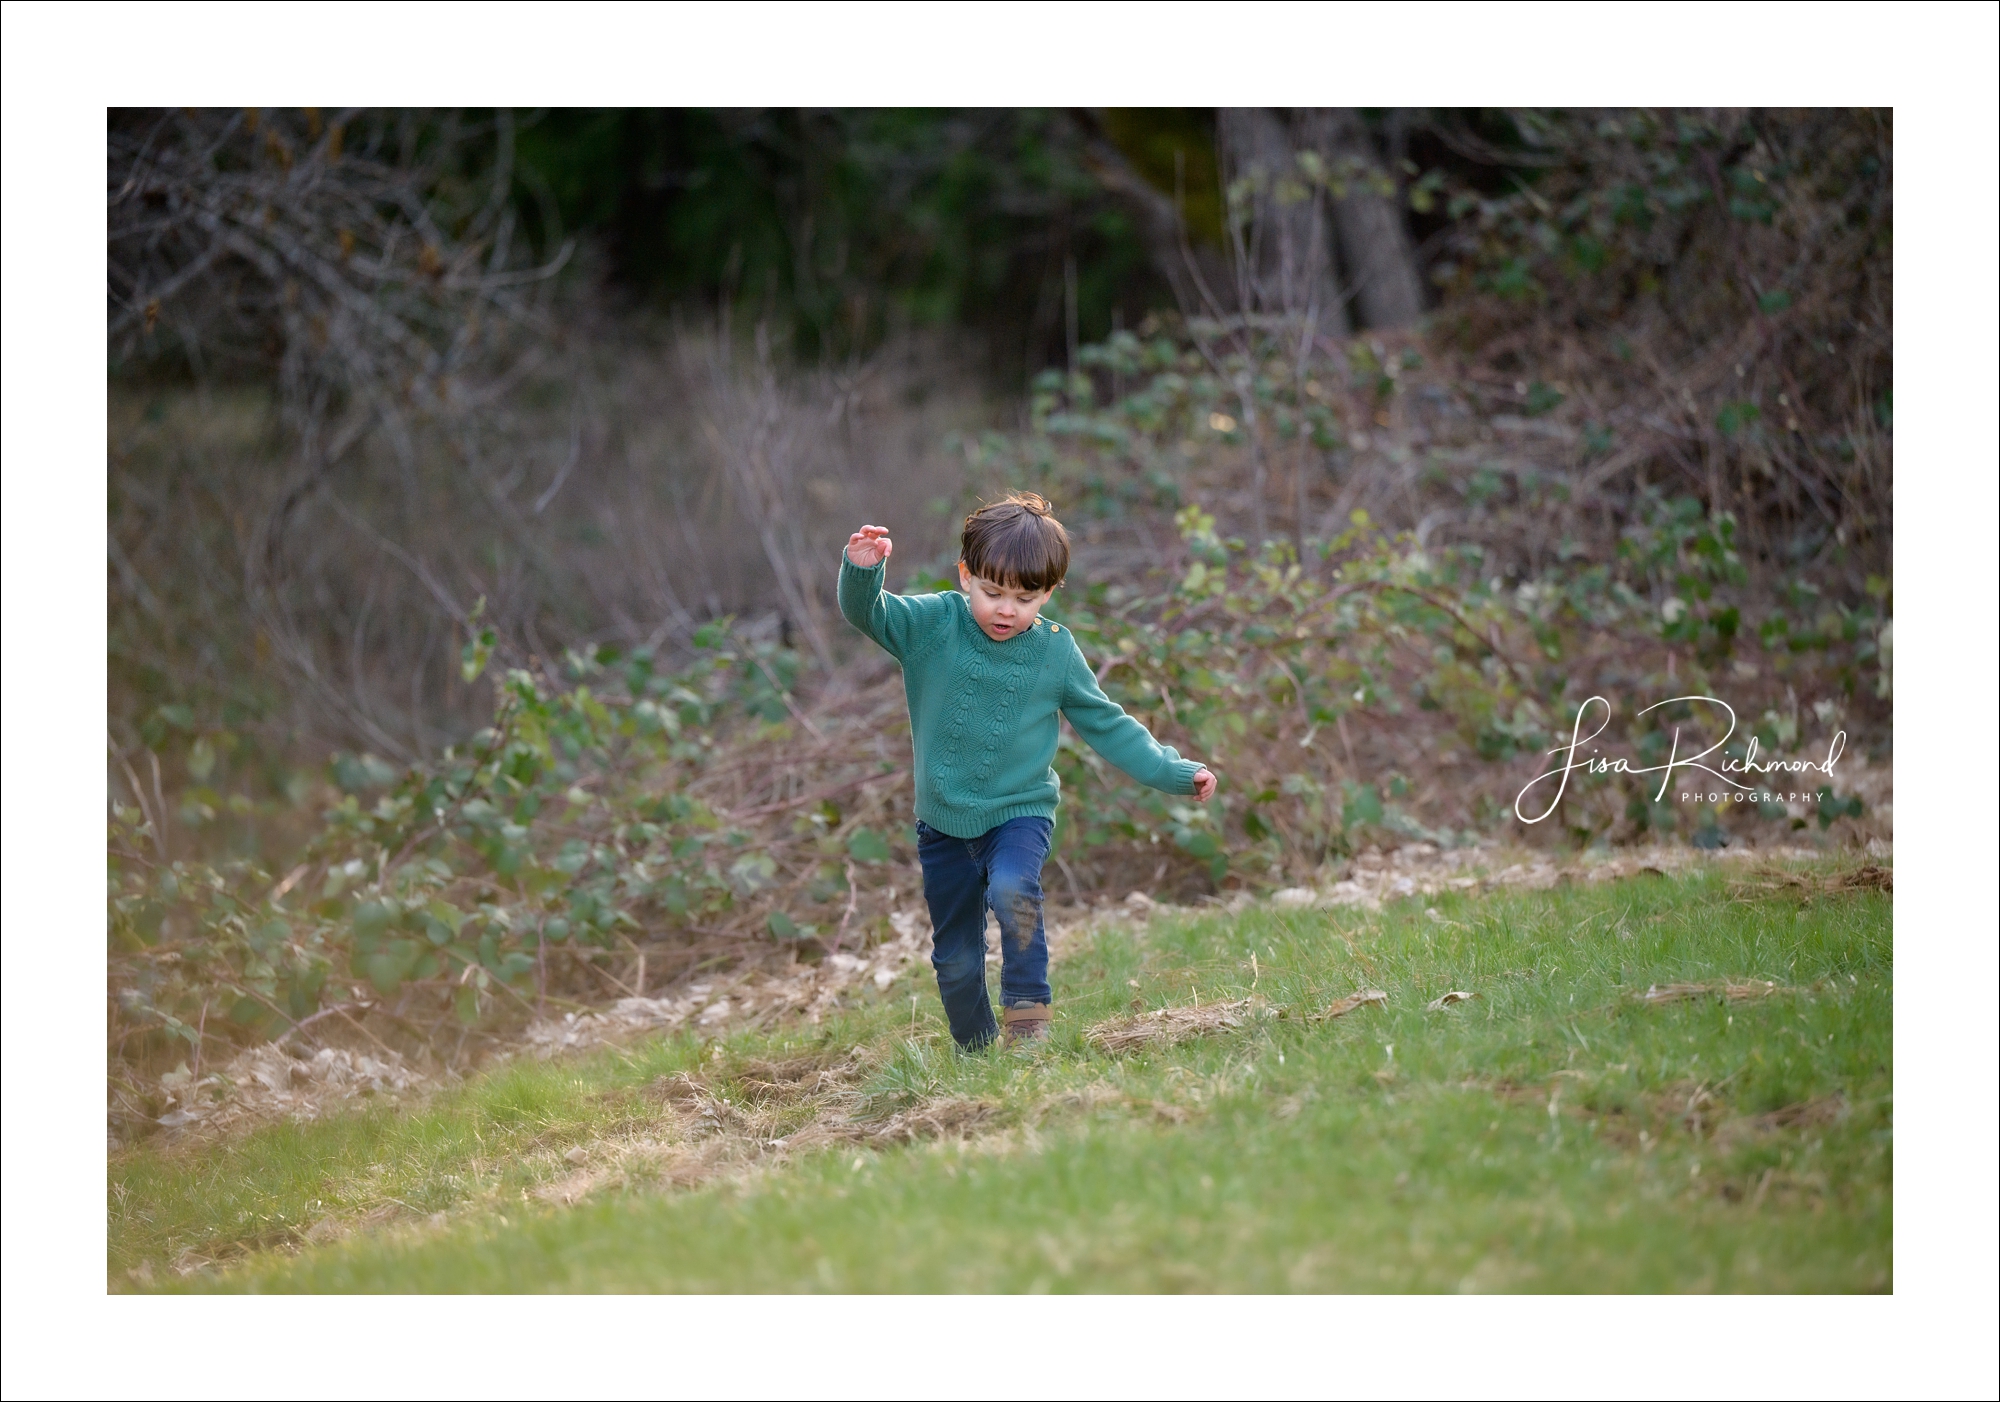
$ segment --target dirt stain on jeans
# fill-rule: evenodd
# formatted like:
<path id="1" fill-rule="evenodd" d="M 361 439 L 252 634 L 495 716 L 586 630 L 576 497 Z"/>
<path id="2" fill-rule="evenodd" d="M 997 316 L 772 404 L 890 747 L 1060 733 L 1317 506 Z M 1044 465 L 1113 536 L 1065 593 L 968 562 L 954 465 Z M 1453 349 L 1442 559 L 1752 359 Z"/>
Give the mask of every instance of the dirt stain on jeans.
<path id="1" fill-rule="evenodd" d="M 1041 901 L 1024 893 L 1008 899 L 1006 917 L 1001 920 L 1003 935 L 1015 950 L 1025 952 L 1030 946 L 1041 916 Z"/>

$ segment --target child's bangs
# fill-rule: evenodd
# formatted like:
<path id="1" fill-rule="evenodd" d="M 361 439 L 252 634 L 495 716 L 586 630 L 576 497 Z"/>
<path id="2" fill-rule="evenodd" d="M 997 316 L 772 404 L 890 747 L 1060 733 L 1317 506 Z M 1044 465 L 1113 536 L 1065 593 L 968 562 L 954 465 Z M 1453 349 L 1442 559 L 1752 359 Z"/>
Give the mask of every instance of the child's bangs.
<path id="1" fill-rule="evenodd" d="M 963 556 L 968 570 L 975 576 L 1006 587 L 1038 592 L 1052 589 L 1062 582 L 1067 570 L 1068 558 L 1067 541 L 1049 538 L 1051 533 L 1041 530 L 1038 519 L 1025 515 L 1013 528 L 980 533 L 968 542 Z"/>
<path id="2" fill-rule="evenodd" d="M 1052 513 L 1045 499 L 1025 492 L 980 508 L 966 518 L 961 544 L 961 557 L 969 573 L 1002 586 L 1036 592 L 1051 590 L 1064 580 L 1070 560 L 1070 545 L 1066 531 Z"/>

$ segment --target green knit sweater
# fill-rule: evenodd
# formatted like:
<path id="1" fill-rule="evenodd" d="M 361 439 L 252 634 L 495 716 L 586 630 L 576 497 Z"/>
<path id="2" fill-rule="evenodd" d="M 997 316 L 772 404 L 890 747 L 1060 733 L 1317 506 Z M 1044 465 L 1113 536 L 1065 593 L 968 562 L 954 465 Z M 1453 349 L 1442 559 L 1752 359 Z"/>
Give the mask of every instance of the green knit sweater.
<path id="1" fill-rule="evenodd" d="M 1191 794 L 1198 766 L 1159 742 L 1101 690 L 1070 630 L 1040 617 L 1030 630 L 998 643 L 979 630 L 965 597 L 957 591 L 905 597 L 883 591 L 884 567 L 860 568 L 843 556 L 837 597 L 844 617 L 900 661 L 912 725 L 917 819 L 948 835 L 971 839 L 1016 816 L 1053 817 L 1061 791 L 1053 767 L 1061 713 L 1096 751 L 1139 782 L 1168 793 Z"/>

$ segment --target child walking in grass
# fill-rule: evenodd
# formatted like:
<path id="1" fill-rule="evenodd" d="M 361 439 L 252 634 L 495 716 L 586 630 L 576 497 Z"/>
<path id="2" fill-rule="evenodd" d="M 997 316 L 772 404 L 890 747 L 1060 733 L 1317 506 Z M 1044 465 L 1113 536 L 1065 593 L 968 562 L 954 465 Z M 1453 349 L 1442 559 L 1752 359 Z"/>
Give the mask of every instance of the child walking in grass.
<path id="1" fill-rule="evenodd" d="M 1052 1013 L 1040 872 L 1049 852 L 1061 784 L 1052 767 L 1061 714 L 1096 751 L 1144 785 L 1206 802 L 1217 784 L 1209 770 L 1157 742 L 1142 724 L 1105 696 L 1070 631 L 1038 615 L 1069 568 L 1069 538 L 1047 502 L 1035 494 L 1017 494 L 973 512 L 964 522 L 959 569 L 961 592 L 904 597 L 883 590 L 885 563 L 894 548 L 886 528 L 866 524 L 848 539 L 837 592 L 843 616 L 899 660 L 912 726 L 919 858 L 934 935 L 933 962 L 951 1033 L 964 1049 L 1047 1038 Z M 1000 928 L 1002 1026 L 996 1026 L 985 979 L 985 911 L 991 908 Z"/>

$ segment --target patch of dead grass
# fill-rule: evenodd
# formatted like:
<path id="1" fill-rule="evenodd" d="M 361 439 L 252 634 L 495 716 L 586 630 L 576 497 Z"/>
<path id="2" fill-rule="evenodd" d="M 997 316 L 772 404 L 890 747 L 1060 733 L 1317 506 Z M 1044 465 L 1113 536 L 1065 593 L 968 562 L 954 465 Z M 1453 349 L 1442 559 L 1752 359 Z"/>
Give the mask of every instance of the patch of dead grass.
<path id="1" fill-rule="evenodd" d="M 1238 1000 L 1173 1006 L 1135 1015 L 1116 1017 L 1097 1023 L 1084 1033 L 1088 1043 L 1112 1055 L 1147 1048 L 1166 1048 L 1194 1038 L 1239 1029 L 1261 1015 L 1268 1015 L 1268 1006 L 1259 997 Z"/>
<path id="2" fill-rule="evenodd" d="M 1773 1135 L 1806 1131 L 1836 1123 L 1850 1111 L 1845 1095 L 1837 1093 L 1748 1116 L 1732 1114 L 1722 1086 L 1687 1079 L 1629 1099 L 1602 1099 L 1590 1091 L 1588 1073 L 1567 1073 L 1541 1085 L 1503 1080 L 1463 1083 L 1509 1103 L 1546 1109 L 1552 1118 L 1566 1117 L 1591 1123 L 1599 1140 L 1627 1152 L 1646 1153 L 1673 1137 L 1713 1143 L 1722 1151 L 1732 1150 Z"/>
<path id="3" fill-rule="evenodd" d="M 859 1083 L 873 1061 L 864 1047 L 850 1051 L 750 1061 L 707 1074 L 686 1072 L 660 1078 L 649 1089 L 660 1108 L 645 1134 L 584 1144 L 585 1165 L 536 1189 L 531 1195 L 550 1205 L 568 1205 L 609 1187 L 693 1188 L 724 1178 L 745 1177 L 811 1152 L 850 1144 L 887 1146 L 966 1138 L 992 1123 L 1001 1108 L 991 1101 L 959 1096 L 926 1097 L 884 1116 L 870 1116 Z"/>
<path id="4" fill-rule="evenodd" d="M 1789 895 L 1808 901 L 1822 896 L 1870 891 L 1893 895 L 1893 868 L 1871 863 L 1843 870 L 1790 869 L 1773 866 L 1762 866 L 1730 885 L 1731 894 L 1739 898 L 1768 897 L 1774 895 Z"/>
<path id="5" fill-rule="evenodd" d="M 1804 1131 L 1823 1127 L 1836 1123 L 1847 1115 L 1850 1107 L 1845 1096 L 1837 1092 L 1808 1101 L 1791 1104 L 1757 1115 L 1730 1119 L 1717 1126 L 1715 1137 L 1718 1142 L 1731 1145 L 1786 1131 Z"/>
<path id="6" fill-rule="evenodd" d="M 552 1206 L 570 1206 L 597 1192 L 618 1188 L 686 1189 L 725 1179 L 747 1180 L 814 1152 L 834 1149 L 956 1144 L 997 1153 L 1038 1146 L 1035 1129 L 1047 1121 L 1107 1110 L 1174 1124 L 1184 1124 L 1194 1113 L 1185 1105 L 1134 1096 L 1108 1083 L 1096 1082 L 1050 1094 L 1015 1115 L 988 1099 L 949 1095 L 922 1098 L 883 1117 L 866 1116 L 866 1103 L 856 1086 L 862 1059 L 795 1058 L 782 1063 L 750 1063 L 714 1083 L 686 1073 L 661 1079 L 652 1089 L 664 1112 L 652 1135 L 589 1143 L 585 1165 L 531 1191 L 532 1198 Z M 752 1104 L 725 1098 L 730 1087 L 778 1088 L 778 1092 Z"/>
<path id="7" fill-rule="evenodd" d="M 1750 1001 L 1783 994 L 1803 993 L 1809 990 L 1778 984 L 1770 980 L 1721 981 L 1694 983 L 1675 983 L 1649 986 L 1646 991 L 1636 996 L 1637 1002 L 1645 1006 L 1656 1006 L 1711 997 L 1716 997 L 1732 1003 Z"/>

